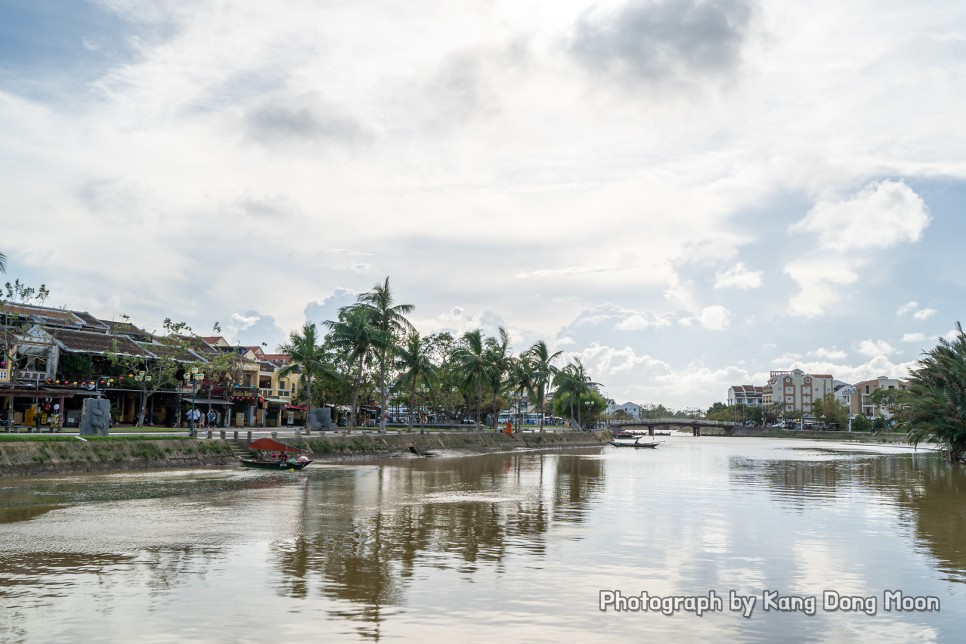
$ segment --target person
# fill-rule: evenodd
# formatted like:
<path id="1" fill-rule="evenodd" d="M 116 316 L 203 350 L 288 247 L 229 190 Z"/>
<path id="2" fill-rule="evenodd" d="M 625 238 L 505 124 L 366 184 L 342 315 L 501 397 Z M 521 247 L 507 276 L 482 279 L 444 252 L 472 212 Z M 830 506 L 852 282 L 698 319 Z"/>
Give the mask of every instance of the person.
<path id="1" fill-rule="evenodd" d="M 207 423 L 209 427 L 214 427 L 216 423 L 217 417 L 216 412 L 212 409 L 210 409 L 207 414 Z"/>

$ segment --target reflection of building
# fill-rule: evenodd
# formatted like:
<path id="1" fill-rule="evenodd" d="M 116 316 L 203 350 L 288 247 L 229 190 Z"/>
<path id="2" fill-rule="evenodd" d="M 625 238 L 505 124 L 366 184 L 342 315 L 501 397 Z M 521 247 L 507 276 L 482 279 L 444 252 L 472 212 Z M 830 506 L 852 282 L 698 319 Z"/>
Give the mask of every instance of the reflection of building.
<path id="1" fill-rule="evenodd" d="M 768 383 L 763 387 L 762 398 L 762 404 L 767 405 L 778 403 L 782 405 L 785 413 L 798 412 L 810 413 L 814 402 L 834 393 L 833 379 L 831 375 L 821 374 L 807 374 L 798 368 L 788 371 L 771 371 Z"/>
<path id="2" fill-rule="evenodd" d="M 854 385 L 855 393 L 852 397 L 850 409 L 852 414 L 860 414 L 869 418 L 880 416 L 887 419 L 892 417 L 891 411 L 885 406 L 875 404 L 872 399 L 874 393 L 878 390 L 900 390 L 906 387 L 905 383 L 897 379 L 881 376 L 875 379 L 859 382 Z"/>
<path id="3" fill-rule="evenodd" d="M 763 387 L 751 385 L 732 385 L 728 391 L 727 404 L 730 406 L 735 405 L 758 406 L 762 406 Z"/>

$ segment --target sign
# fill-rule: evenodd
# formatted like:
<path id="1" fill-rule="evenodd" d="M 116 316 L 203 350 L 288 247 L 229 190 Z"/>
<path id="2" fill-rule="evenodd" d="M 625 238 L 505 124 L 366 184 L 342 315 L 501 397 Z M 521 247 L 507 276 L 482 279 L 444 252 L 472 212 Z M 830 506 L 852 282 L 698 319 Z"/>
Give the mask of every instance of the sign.
<path id="1" fill-rule="evenodd" d="M 9 371 L 5 369 L 0 369 L 0 382 L 9 382 L 10 378 Z"/>

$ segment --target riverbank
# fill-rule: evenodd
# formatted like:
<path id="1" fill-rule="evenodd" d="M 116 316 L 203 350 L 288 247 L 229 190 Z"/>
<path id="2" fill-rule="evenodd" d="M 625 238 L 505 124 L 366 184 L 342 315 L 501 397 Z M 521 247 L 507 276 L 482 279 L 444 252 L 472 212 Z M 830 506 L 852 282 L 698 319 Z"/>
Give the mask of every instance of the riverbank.
<path id="1" fill-rule="evenodd" d="M 25 435 L 18 440 L 10 438 L 0 441 L 0 477 L 142 469 L 183 469 L 187 468 L 235 466 L 248 441 L 216 438 L 193 439 L 181 436 L 162 437 L 124 436 L 92 437 L 84 441 L 75 436 Z M 549 450 L 599 446 L 605 444 L 610 435 L 605 432 L 560 432 L 503 434 L 494 432 L 372 434 L 315 434 L 280 438 L 290 444 L 300 446 L 312 460 L 320 462 L 340 462 L 367 458 L 433 456 L 506 452 L 529 449 Z"/>

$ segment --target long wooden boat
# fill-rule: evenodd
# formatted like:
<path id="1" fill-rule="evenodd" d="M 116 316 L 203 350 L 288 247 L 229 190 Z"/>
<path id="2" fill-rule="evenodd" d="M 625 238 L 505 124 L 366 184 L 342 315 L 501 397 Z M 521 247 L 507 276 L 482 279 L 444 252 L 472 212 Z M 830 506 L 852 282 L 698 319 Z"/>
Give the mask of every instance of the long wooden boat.
<path id="1" fill-rule="evenodd" d="M 311 459 L 288 461 L 268 461 L 253 459 L 240 459 L 242 464 L 248 467 L 276 470 L 278 471 L 299 470 L 303 469 L 313 461 Z"/>
<path id="2" fill-rule="evenodd" d="M 608 442 L 609 444 L 615 447 L 624 447 L 647 448 L 655 448 L 660 444 L 656 442 L 641 442 L 639 439 L 631 442 L 616 440 Z"/>

